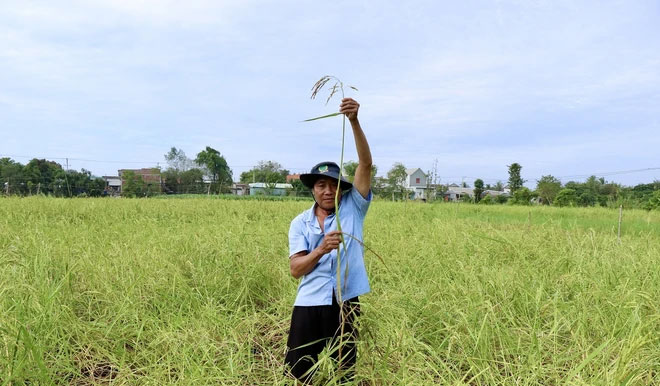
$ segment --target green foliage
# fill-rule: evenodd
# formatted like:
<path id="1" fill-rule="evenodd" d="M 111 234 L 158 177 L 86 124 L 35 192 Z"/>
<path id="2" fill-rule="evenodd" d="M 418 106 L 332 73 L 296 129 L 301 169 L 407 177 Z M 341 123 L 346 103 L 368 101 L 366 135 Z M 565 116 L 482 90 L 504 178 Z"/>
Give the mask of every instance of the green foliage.
<path id="1" fill-rule="evenodd" d="M 660 190 L 657 190 L 653 192 L 653 193 L 647 204 L 645 205 L 645 209 L 650 210 L 660 210 Z"/>
<path id="2" fill-rule="evenodd" d="M 184 172 L 191 168 L 194 162 L 186 156 L 185 152 L 181 149 L 177 149 L 176 147 L 172 147 L 169 152 L 164 155 L 165 160 L 167 161 L 169 167 L 168 169 L 174 170 L 180 172 Z"/>
<path id="3" fill-rule="evenodd" d="M 207 146 L 206 149 L 198 153 L 195 162 L 199 165 L 204 165 L 212 181 L 211 189 L 214 193 L 218 193 L 228 191 L 233 182 L 232 179 L 232 172 L 223 156 L 217 150 Z"/>
<path id="4" fill-rule="evenodd" d="M 349 181 L 353 183 L 358 163 L 355 161 L 348 161 L 344 163 L 344 171 Z M 372 163 L 371 174 L 371 185 L 373 188 L 376 184 L 376 176 L 378 169 L 376 165 Z"/>
<path id="5" fill-rule="evenodd" d="M 474 182 L 474 190 L 473 188 L 474 196 L 474 200 L 477 204 L 481 199 L 481 196 L 484 190 L 484 184 L 483 180 L 477 178 Z"/>
<path id="6" fill-rule="evenodd" d="M 240 183 L 251 183 L 253 182 L 270 184 L 281 183 L 286 183 L 286 177 L 290 174 L 288 170 L 283 168 L 282 165 L 274 161 L 259 161 L 258 165 L 252 169 L 241 173 L 240 178 Z"/>
<path id="7" fill-rule="evenodd" d="M 481 204 L 490 205 L 495 204 L 495 201 L 491 195 L 487 195 L 477 203 Z"/>
<path id="8" fill-rule="evenodd" d="M 499 204 L 504 204 L 508 202 L 509 198 L 509 196 L 504 194 L 500 194 L 496 196 L 495 197 L 495 202 L 497 202 Z"/>
<path id="9" fill-rule="evenodd" d="M 99 197 L 104 193 L 105 187 L 105 181 L 101 178 L 93 178 L 90 171 L 83 169 L 79 172 L 72 170 L 66 172 L 66 180 L 72 196 L 85 197 Z"/>
<path id="10" fill-rule="evenodd" d="M 522 167 L 519 163 L 514 163 L 508 166 L 509 177 L 508 182 L 510 190 L 513 194 L 518 190 L 523 187 L 524 181 L 521 176 L 521 171 Z"/>
<path id="11" fill-rule="evenodd" d="M 149 200 L 68 200 L 40 197 L 0 199 L 0 280 L 1 285 L 0 378 L 6 385 L 90 384 L 163 385 L 172 384 L 281 385 L 293 383 L 282 376 L 282 361 L 298 281 L 289 272 L 287 233 L 291 219 L 311 205 L 311 199 L 298 201 L 285 197 L 264 201 L 246 197 L 162 198 Z M 373 290 L 362 298 L 356 384 L 447 385 L 567 385 L 657 385 L 660 281 L 657 259 L 660 254 L 660 211 L 626 210 L 621 245 L 613 232 L 619 213 L 606 208 L 571 208 L 464 205 L 423 205 L 377 201 L 372 204 L 366 219 L 364 241 L 386 260 L 386 267 L 367 251 L 365 259 Z M 333 365 L 326 357 L 320 376 L 333 377 Z"/>
<path id="12" fill-rule="evenodd" d="M 68 187 L 64 169 L 57 163 L 53 161 L 48 161 L 44 159 L 31 159 L 22 171 L 27 181 L 29 194 L 43 194 L 47 195 L 52 194 L 61 196 L 68 195 Z"/>
<path id="13" fill-rule="evenodd" d="M 597 197 L 593 191 L 589 190 L 585 190 L 579 195 L 578 200 L 578 205 L 583 206 L 594 206 L 596 203 Z"/>
<path id="14" fill-rule="evenodd" d="M 121 176 L 122 180 L 122 186 L 121 195 L 125 197 L 142 197 L 146 189 L 146 185 L 141 175 L 137 175 L 134 171 L 130 170 L 126 170 Z"/>
<path id="15" fill-rule="evenodd" d="M 536 195 L 527 188 L 523 187 L 514 192 L 511 200 L 509 200 L 509 204 L 522 205 L 531 205 L 531 201 Z"/>
<path id="16" fill-rule="evenodd" d="M 105 189 L 105 181 L 101 178 L 93 177 L 90 171 L 83 169 L 79 172 L 75 170 L 64 170 L 59 163 L 42 159 L 33 159 L 25 166 L 8 158 L 1 158 L 0 163 L 0 194 L 23 195 L 39 194 L 60 197 L 94 197 L 101 196 Z"/>
<path id="17" fill-rule="evenodd" d="M 578 197 L 575 189 L 568 188 L 564 188 L 559 191 L 555 197 L 554 204 L 562 207 L 569 206 L 577 206 Z"/>
<path id="18" fill-rule="evenodd" d="M 173 168 L 170 168 L 162 173 L 164 192 L 170 194 L 198 194 L 207 193 L 207 189 L 203 180 L 203 171 L 198 168 L 192 168 L 185 171 L 177 170 Z"/>
<path id="19" fill-rule="evenodd" d="M 473 197 L 468 196 L 470 195 L 465 194 L 460 197 L 459 201 L 465 203 L 472 203 L 474 201 Z"/>
<path id="20" fill-rule="evenodd" d="M 346 161 L 343 166 L 344 171 L 349 181 L 352 182 L 354 181 L 354 178 L 358 164 L 358 162 L 354 161 Z"/>
<path id="21" fill-rule="evenodd" d="M 309 189 L 303 184 L 301 180 L 297 179 L 294 179 L 289 182 L 292 186 L 292 190 L 291 188 L 288 195 L 293 196 L 299 197 L 300 196 L 307 197 L 311 197 L 311 193 Z"/>
<path id="22" fill-rule="evenodd" d="M 540 199 L 540 203 L 544 204 L 551 205 L 556 196 L 561 189 L 561 183 L 558 179 L 551 175 L 542 176 L 537 183 L 536 191 Z"/>
<path id="23" fill-rule="evenodd" d="M 388 187 L 384 193 L 385 195 L 392 194 L 396 197 L 401 199 L 408 198 L 407 192 L 405 188 L 405 183 L 407 176 L 406 168 L 401 162 L 396 162 L 391 169 L 387 172 L 387 179 Z"/>

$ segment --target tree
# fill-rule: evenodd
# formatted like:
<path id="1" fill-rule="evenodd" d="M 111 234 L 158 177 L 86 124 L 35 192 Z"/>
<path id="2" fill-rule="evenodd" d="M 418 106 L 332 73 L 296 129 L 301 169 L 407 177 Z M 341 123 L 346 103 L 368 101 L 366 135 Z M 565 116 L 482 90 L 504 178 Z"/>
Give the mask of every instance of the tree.
<path id="1" fill-rule="evenodd" d="M 389 185 L 393 193 L 400 194 L 401 198 L 405 197 L 405 193 L 406 191 L 405 186 L 405 182 L 407 177 L 407 173 L 406 168 L 402 163 L 397 162 L 393 166 L 387 173 L 387 177 Z"/>
<path id="2" fill-rule="evenodd" d="M 495 203 L 495 202 L 491 195 L 486 195 L 484 198 L 479 201 L 479 204 L 490 205 Z"/>
<path id="3" fill-rule="evenodd" d="M 289 170 L 283 168 L 282 165 L 274 161 L 259 161 L 258 165 L 248 171 L 241 173 L 240 180 L 241 183 L 259 182 L 268 184 L 285 183 L 287 175 L 290 175 Z"/>
<path id="4" fill-rule="evenodd" d="M 23 170 L 28 187 L 29 193 L 36 193 L 49 194 L 54 193 L 61 194 L 62 190 L 68 191 L 64 170 L 61 165 L 53 161 L 48 161 L 44 159 L 35 159 L 29 161 Z"/>
<path id="5" fill-rule="evenodd" d="M 21 163 L 16 162 L 9 158 L 5 157 L 6 158 L 0 158 L 0 185 L 3 194 L 27 194 L 26 187 L 24 183 L 24 167 Z"/>
<path id="6" fill-rule="evenodd" d="M 289 193 L 290 195 L 297 196 L 310 196 L 311 194 L 308 188 L 304 185 L 300 179 L 293 179 L 291 182 L 292 188 Z"/>
<path id="7" fill-rule="evenodd" d="M 181 173 L 180 174 L 180 192 L 188 194 L 197 194 L 205 192 L 203 176 L 204 174 L 202 170 L 198 168 L 192 168 Z"/>
<path id="8" fill-rule="evenodd" d="M 528 188 L 524 187 L 522 187 L 513 193 L 513 197 L 510 202 L 511 204 L 526 205 L 530 205 L 531 201 L 534 196 L 534 195 Z"/>
<path id="9" fill-rule="evenodd" d="M 655 210 L 660 209 L 660 190 L 655 190 L 657 191 L 654 191 L 651 197 L 647 203 L 645 204 L 644 208 L 648 210 Z"/>
<path id="10" fill-rule="evenodd" d="M 499 204 L 504 204 L 508 202 L 509 198 L 509 196 L 505 194 L 500 194 L 495 197 L 495 202 Z"/>
<path id="11" fill-rule="evenodd" d="M 228 166 L 226 161 L 219 151 L 207 146 L 206 149 L 198 153 L 195 161 L 197 164 L 205 167 L 212 181 L 212 187 L 213 191 L 219 193 L 232 184 L 232 171 Z"/>
<path id="12" fill-rule="evenodd" d="M 514 163 L 508 166 L 509 174 L 509 178 L 508 182 L 512 195 L 516 191 L 522 187 L 525 181 L 521 177 L 521 171 L 522 167 L 519 163 Z"/>
<path id="13" fill-rule="evenodd" d="M 501 191 L 500 192 L 504 190 L 504 186 L 502 182 L 501 181 L 497 181 L 497 182 L 493 188 L 493 190 L 497 191 Z"/>
<path id="14" fill-rule="evenodd" d="M 547 175 L 540 178 L 537 183 L 536 191 L 543 204 L 551 205 L 557 194 L 561 189 L 561 182 L 556 178 L 551 175 Z"/>
<path id="15" fill-rule="evenodd" d="M 585 190 L 578 198 L 578 204 L 581 206 L 594 206 L 597 200 L 597 196 L 590 190 Z"/>
<path id="16" fill-rule="evenodd" d="M 554 204 L 562 207 L 565 206 L 575 206 L 577 202 L 577 195 L 575 190 L 570 188 L 564 188 L 559 191 L 555 197 Z"/>
<path id="17" fill-rule="evenodd" d="M 354 161 L 348 161 L 344 163 L 343 167 L 345 174 L 350 182 L 353 183 L 355 175 L 358 164 L 358 162 Z M 372 187 L 376 185 L 376 181 L 377 167 L 375 164 L 372 164 L 371 173 L 371 185 Z"/>
<path id="18" fill-rule="evenodd" d="M 146 189 L 146 185 L 141 175 L 136 174 L 133 170 L 126 170 L 121 176 L 122 180 L 122 184 L 121 195 L 127 197 L 139 197 L 143 196 Z"/>
<path id="19" fill-rule="evenodd" d="M 474 182 L 474 191 L 473 189 L 475 203 L 477 203 L 481 200 L 481 196 L 484 190 L 484 184 L 483 180 L 477 178 Z"/>
<path id="20" fill-rule="evenodd" d="M 172 147 L 169 152 L 164 155 L 169 167 L 168 170 L 172 169 L 179 172 L 183 172 L 191 168 L 193 164 L 193 161 L 187 157 L 182 149 L 177 149 L 176 147 Z"/>

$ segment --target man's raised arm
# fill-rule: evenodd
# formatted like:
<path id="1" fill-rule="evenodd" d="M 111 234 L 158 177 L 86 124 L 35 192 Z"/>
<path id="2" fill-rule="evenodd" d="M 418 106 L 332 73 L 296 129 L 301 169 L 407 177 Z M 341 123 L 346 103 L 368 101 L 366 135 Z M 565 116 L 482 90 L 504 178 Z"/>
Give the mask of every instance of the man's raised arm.
<path id="1" fill-rule="evenodd" d="M 365 135 L 360 125 L 358 118 L 359 103 L 351 98 L 343 98 L 340 107 L 340 111 L 346 115 L 351 125 L 354 136 L 358 158 L 358 165 L 356 169 L 353 185 L 360 193 L 363 197 L 367 198 L 371 185 L 371 179 L 372 159 L 370 149 Z"/>

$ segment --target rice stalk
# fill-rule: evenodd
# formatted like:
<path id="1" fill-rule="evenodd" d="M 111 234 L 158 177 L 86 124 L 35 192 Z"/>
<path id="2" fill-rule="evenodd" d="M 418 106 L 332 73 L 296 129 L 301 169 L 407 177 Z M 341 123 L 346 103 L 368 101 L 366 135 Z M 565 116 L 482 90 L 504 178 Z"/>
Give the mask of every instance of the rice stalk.
<path id="1" fill-rule="evenodd" d="M 327 75 L 319 79 L 312 88 L 311 99 L 315 99 L 318 94 L 330 80 L 336 81 L 330 89 L 330 93 L 326 100 L 326 105 L 335 94 L 339 91 L 341 92 L 342 100 L 345 96 L 343 82 L 334 76 Z M 335 209 L 337 221 L 337 230 L 343 234 L 341 226 L 341 222 L 339 212 L 339 195 L 341 191 L 341 177 L 343 174 L 343 162 L 345 142 L 345 127 L 346 115 L 344 114 L 342 118 L 342 139 L 341 143 L 340 168 L 337 188 L 335 196 Z M 339 304 L 343 304 L 342 293 L 341 270 L 341 248 L 337 249 L 337 266 L 336 270 L 337 292 L 337 300 Z M 334 113 L 324 116 L 305 120 L 310 121 L 338 115 L 341 113 Z M 345 253 L 346 249 L 345 239 L 341 237 L 342 246 Z M 348 275 L 348 263 L 347 263 L 344 277 L 346 282 Z M 344 281 L 344 290 L 346 284 Z"/>

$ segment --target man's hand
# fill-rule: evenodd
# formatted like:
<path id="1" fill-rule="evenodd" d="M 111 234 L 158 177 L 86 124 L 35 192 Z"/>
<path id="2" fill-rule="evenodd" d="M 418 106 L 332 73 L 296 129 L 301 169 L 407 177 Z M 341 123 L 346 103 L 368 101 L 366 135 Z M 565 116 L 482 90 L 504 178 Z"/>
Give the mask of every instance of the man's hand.
<path id="1" fill-rule="evenodd" d="M 331 231 L 326 234 L 321 243 L 317 248 L 321 254 L 327 254 L 333 250 L 338 249 L 339 245 L 341 242 L 341 231 Z"/>
<path id="2" fill-rule="evenodd" d="M 350 121 L 357 121 L 358 117 L 359 103 L 351 98 L 345 98 L 341 100 L 340 108 L 339 112 L 345 114 Z"/>

